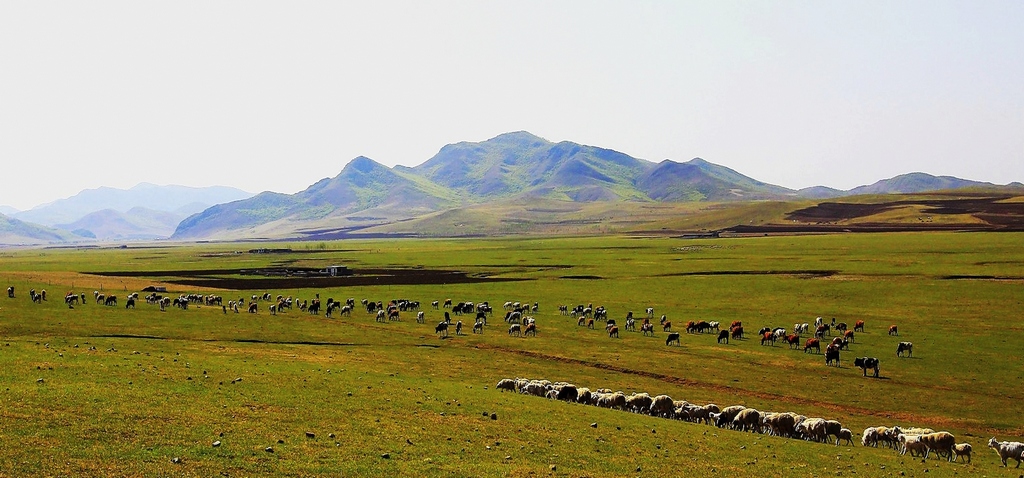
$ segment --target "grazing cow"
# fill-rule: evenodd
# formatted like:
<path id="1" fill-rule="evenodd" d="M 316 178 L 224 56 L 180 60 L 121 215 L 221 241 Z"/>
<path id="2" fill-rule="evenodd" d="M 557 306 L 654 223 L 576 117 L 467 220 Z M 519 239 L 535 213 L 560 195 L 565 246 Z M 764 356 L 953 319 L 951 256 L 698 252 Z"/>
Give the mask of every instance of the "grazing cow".
<path id="1" fill-rule="evenodd" d="M 448 337 L 448 323 L 443 321 L 438 323 L 435 327 L 435 333 L 442 337 Z"/>
<path id="2" fill-rule="evenodd" d="M 513 335 L 522 337 L 522 332 L 521 325 L 519 324 L 511 324 L 509 328 L 508 333 L 511 337 Z"/>
<path id="3" fill-rule="evenodd" d="M 758 332 L 758 336 L 762 336 L 766 333 L 771 332 L 772 329 L 769 327 L 762 327 Z"/>
<path id="4" fill-rule="evenodd" d="M 532 335 L 536 338 L 537 331 L 535 323 L 529 323 L 526 327 L 523 335 Z"/>
<path id="5" fill-rule="evenodd" d="M 831 335 L 831 327 L 828 323 L 817 327 L 815 333 L 815 337 L 819 338 L 823 338 L 825 334 Z"/>
<path id="6" fill-rule="evenodd" d="M 483 330 L 484 323 L 483 322 L 478 320 L 474 325 L 473 328 L 473 333 L 478 333 L 482 334 Z"/>
<path id="7" fill-rule="evenodd" d="M 633 318 L 630 317 L 625 320 L 625 330 L 630 331 L 636 331 L 635 322 Z"/>
<path id="8" fill-rule="evenodd" d="M 116 306 L 117 304 L 117 297 L 113 295 L 109 295 L 104 301 L 104 305 L 109 306 Z"/>
<path id="9" fill-rule="evenodd" d="M 425 315 L 423 311 L 418 311 L 417 314 L 416 319 L 417 323 L 421 323 L 421 324 L 425 322 Z"/>
<path id="10" fill-rule="evenodd" d="M 670 332 L 672 327 L 672 325 L 670 321 L 666 321 L 662 322 L 663 331 L 666 332 Z"/>
<path id="11" fill-rule="evenodd" d="M 898 336 L 898 329 L 896 325 L 891 325 L 888 330 L 888 334 L 891 336 Z"/>
<path id="12" fill-rule="evenodd" d="M 609 338 L 619 338 L 619 331 L 618 327 L 612 327 L 609 331 Z"/>
<path id="13" fill-rule="evenodd" d="M 9 298 L 14 298 L 15 296 L 15 289 L 13 286 L 9 286 L 7 289 L 7 294 Z"/>
<path id="14" fill-rule="evenodd" d="M 272 304 L 268 306 L 268 310 L 271 316 L 272 314 L 272 316 L 276 315 L 277 307 L 277 305 L 273 304 Z"/>
<path id="15" fill-rule="evenodd" d="M 586 325 L 586 317 L 582 316 L 580 316 L 577 322 L 578 327 L 579 326 L 583 326 Z"/>
<path id="16" fill-rule="evenodd" d="M 761 337 L 761 344 L 762 346 L 768 343 L 773 347 L 775 343 L 775 337 L 772 332 L 768 331 L 763 333 Z"/>
<path id="17" fill-rule="evenodd" d="M 865 323 L 863 320 L 859 320 L 855 322 L 854 331 L 864 332 L 864 329 Z"/>
<path id="18" fill-rule="evenodd" d="M 912 357 L 912 350 L 913 344 L 910 342 L 899 342 L 897 350 L 897 357 L 903 356 L 905 351 L 908 356 Z"/>
<path id="19" fill-rule="evenodd" d="M 783 339 L 787 342 L 791 348 L 796 348 L 800 346 L 800 336 L 796 333 L 788 335 Z"/>
<path id="20" fill-rule="evenodd" d="M 439 310 L 439 301 L 435 300 L 431 303 L 433 309 L 437 310 L 438 308 Z"/>
<path id="21" fill-rule="evenodd" d="M 646 310 L 647 317 L 649 318 L 653 318 L 654 316 L 654 308 L 652 307 L 648 307 Z"/>
<path id="22" fill-rule="evenodd" d="M 720 345 L 724 340 L 727 345 L 729 342 L 729 331 L 727 330 L 721 330 L 718 335 L 718 336 L 717 340 Z"/>
<path id="23" fill-rule="evenodd" d="M 249 304 L 248 309 L 248 313 L 255 314 L 258 312 L 257 302 L 253 302 Z"/>
<path id="24" fill-rule="evenodd" d="M 126 304 L 125 308 L 128 309 L 130 308 L 134 309 L 135 307 L 135 301 L 133 298 L 129 298 L 126 300 Z"/>
<path id="25" fill-rule="evenodd" d="M 736 326 L 731 329 L 731 338 L 734 339 L 742 339 L 744 335 L 744 331 L 742 326 Z"/>
<path id="26" fill-rule="evenodd" d="M 458 336 L 462 335 L 462 330 L 463 324 L 461 320 L 456 322 L 456 335 Z"/>
<path id="27" fill-rule="evenodd" d="M 677 332 L 673 332 L 668 335 L 666 341 L 666 346 L 670 345 L 674 341 L 677 345 L 681 345 L 680 340 L 680 334 Z"/>
<path id="28" fill-rule="evenodd" d="M 875 378 L 879 378 L 879 362 L 877 358 L 869 357 L 860 357 L 854 359 L 854 365 L 862 369 L 864 377 L 866 374 L 867 369 L 873 369 Z"/>
<path id="29" fill-rule="evenodd" d="M 854 331 L 853 331 L 848 330 L 844 332 L 843 337 L 844 339 L 849 341 L 851 342 L 855 342 L 854 338 Z"/>
<path id="30" fill-rule="evenodd" d="M 737 327 L 742 327 L 742 322 L 740 321 L 733 321 L 730 325 L 730 329 Z"/>
<path id="31" fill-rule="evenodd" d="M 644 336 L 651 335 L 652 337 L 654 333 L 653 324 L 649 323 L 650 322 L 646 322 L 641 325 L 641 331 Z"/>
<path id="32" fill-rule="evenodd" d="M 592 318 L 588 319 L 587 320 L 587 327 L 591 329 L 594 329 L 594 319 Z"/>
<path id="33" fill-rule="evenodd" d="M 826 348 L 825 357 L 826 365 L 828 366 L 834 363 L 836 367 L 841 367 L 840 362 L 840 352 L 839 347 L 830 346 Z"/>
<path id="34" fill-rule="evenodd" d="M 820 340 L 816 338 L 808 338 L 804 345 L 804 353 L 808 352 L 812 347 L 817 353 L 821 354 L 820 345 Z"/>
<path id="35" fill-rule="evenodd" d="M 848 328 L 847 324 L 845 322 L 841 322 L 837 324 L 836 323 L 835 329 L 840 332 L 846 332 Z"/>

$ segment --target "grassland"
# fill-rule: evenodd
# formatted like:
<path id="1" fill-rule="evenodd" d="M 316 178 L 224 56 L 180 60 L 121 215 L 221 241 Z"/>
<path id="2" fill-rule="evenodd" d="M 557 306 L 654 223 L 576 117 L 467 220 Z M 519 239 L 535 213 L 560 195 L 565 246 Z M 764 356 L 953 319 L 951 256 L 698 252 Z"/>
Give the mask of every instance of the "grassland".
<path id="1" fill-rule="evenodd" d="M 225 244 L 118 249 L 0 251 L 0 286 L 15 285 L 17 298 L 0 297 L 0 476 L 314 476 L 1018 476 L 1017 470 L 1000 470 L 995 454 L 984 448 L 989 436 L 1017 440 L 1024 435 L 1021 382 L 1024 372 L 1021 306 L 1024 301 L 1024 235 L 1013 233 L 905 233 L 685 240 L 668 238 L 600 237 L 473 240 L 346 241 L 327 244 L 327 251 L 306 243 L 271 245 L 296 249 L 292 254 L 246 254 L 251 245 Z M 973 465 L 901 457 L 891 450 L 819 444 L 732 431 L 495 391 L 499 378 L 515 376 L 570 381 L 582 386 L 664 394 L 698 403 L 736 404 L 836 419 L 857 433 L 866 426 L 902 424 L 948 430 L 975 447 Z M 745 340 L 719 346 L 712 335 L 683 335 L 681 347 L 666 347 L 662 331 L 652 338 L 626 332 L 617 341 L 557 313 L 558 304 L 604 304 L 614 319 L 652 306 L 678 326 L 688 320 L 742 321 L 750 329 L 813 321 L 815 316 L 868 323 L 838 368 L 826 367 L 821 356 Z M 274 316 L 225 313 L 218 306 L 165 311 L 143 303 L 135 311 L 89 303 L 70 310 L 58 299 L 68 290 L 124 295 L 150 285 L 166 285 L 171 293 L 217 293 L 229 298 L 267 292 L 300 298 L 410 299 L 423 301 L 427 324 L 417 324 L 410 313 L 400 322 L 381 324 L 359 309 L 350 317 L 313 317 L 296 310 Z M 417 267 L 467 271 L 481 276 L 522 281 L 278 290 L 198 290 L 174 284 L 174 270 L 220 270 L 274 266 L 321 267 L 335 262 L 359 268 Z M 427 304 L 449 297 L 456 301 L 539 302 L 537 338 L 509 338 L 496 316 L 484 334 L 438 339 L 432 329 L 442 314 Z M 851 364 L 854 356 L 880 356 L 882 379 L 865 378 Z M 914 358 L 895 358 L 898 340 L 914 341 Z M 27 296 L 30 288 L 49 290 L 49 301 L 34 305 Z M 150 277 L 113 277 L 93 272 L 152 271 Z M 886 335 L 889 324 L 899 324 L 900 338 Z"/>

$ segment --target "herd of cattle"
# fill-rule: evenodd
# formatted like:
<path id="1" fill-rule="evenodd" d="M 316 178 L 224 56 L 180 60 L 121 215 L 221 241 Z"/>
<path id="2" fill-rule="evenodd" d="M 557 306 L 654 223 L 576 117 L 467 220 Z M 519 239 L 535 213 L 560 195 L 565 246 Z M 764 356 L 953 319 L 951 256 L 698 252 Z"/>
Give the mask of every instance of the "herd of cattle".
<path id="1" fill-rule="evenodd" d="M 729 429 L 825 443 L 854 445 L 853 432 L 836 420 L 808 417 L 792 412 L 765 412 L 739 405 L 722 408 L 712 403 L 700 405 L 674 399 L 667 395 L 652 396 L 647 393 L 633 393 L 629 395 L 608 389 L 592 390 L 569 383 L 521 378 L 505 378 L 495 384 L 498 390 L 648 415 L 655 417 L 681 420 Z M 961 459 L 971 462 L 972 446 L 968 443 L 957 443 L 954 435 L 945 431 L 936 432 L 927 428 L 891 426 L 867 427 L 860 435 L 862 446 L 893 448 L 901 455 L 908 454 L 926 459 L 932 454 L 952 462 Z M 993 437 L 988 443 L 998 454 L 1004 467 L 1009 459 L 1015 459 L 1018 467 L 1024 459 L 1024 442 L 999 442 Z"/>
<path id="2" fill-rule="evenodd" d="M 864 332 L 865 323 L 862 319 L 855 322 L 853 330 L 849 330 L 848 324 L 832 318 L 831 323 L 826 323 L 822 317 L 817 317 L 814 324 L 814 333 L 803 342 L 803 351 L 807 353 L 813 351 L 821 355 L 821 344 L 826 335 L 831 336 L 834 329 L 837 333 L 827 345 L 824 354 L 826 366 L 840 367 L 840 350 L 849 350 L 850 343 L 855 342 L 855 332 Z M 606 308 L 580 305 L 570 308 L 562 304 L 559 308 L 561 315 L 569 315 L 577 318 L 577 325 L 595 330 L 595 321 L 605 320 L 604 327 L 610 338 L 619 338 L 619 327 L 615 319 L 609 319 Z M 778 341 L 785 342 L 792 349 L 800 347 L 805 334 L 812 328 L 810 323 L 795 323 L 790 334 L 785 327 L 762 327 L 757 334 L 761 345 L 775 346 Z M 742 321 L 733 321 L 727 329 L 723 329 L 718 321 L 687 321 L 684 328 L 687 334 L 716 333 L 718 344 L 729 344 L 729 339 L 738 340 L 746 339 Z M 865 377 L 870 369 L 875 377 L 879 377 L 879 359 L 875 357 L 859 357 L 854 359 L 854 366 L 861 369 Z M 659 322 L 661 329 L 668 334 L 665 342 L 667 346 L 672 344 L 681 345 L 679 332 L 672 331 L 672 324 L 666 315 L 662 315 Z M 646 316 L 641 319 L 640 330 L 644 336 L 654 336 L 654 308 L 647 307 Z M 896 353 L 897 357 L 912 356 L 913 343 L 909 342 L 898 342 Z M 636 322 L 633 312 L 629 310 L 624 319 L 624 330 L 636 332 Z M 898 329 L 896 325 L 891 325 L 888 330 L 889 336 L 898 336 Z"/>

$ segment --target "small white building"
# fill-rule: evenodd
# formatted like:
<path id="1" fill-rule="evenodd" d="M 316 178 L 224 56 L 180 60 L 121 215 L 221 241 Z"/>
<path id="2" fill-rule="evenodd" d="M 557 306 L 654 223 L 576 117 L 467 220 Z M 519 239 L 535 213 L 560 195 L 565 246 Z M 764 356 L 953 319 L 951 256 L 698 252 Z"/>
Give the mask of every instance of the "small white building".
<path id="1" fill-rule="evenodd" d="M 349 275 L 349 272 L 347 266 L 337 265 L 331 265 L 326 268 L 327 274 L 333 277 L 345 275 Z"/>

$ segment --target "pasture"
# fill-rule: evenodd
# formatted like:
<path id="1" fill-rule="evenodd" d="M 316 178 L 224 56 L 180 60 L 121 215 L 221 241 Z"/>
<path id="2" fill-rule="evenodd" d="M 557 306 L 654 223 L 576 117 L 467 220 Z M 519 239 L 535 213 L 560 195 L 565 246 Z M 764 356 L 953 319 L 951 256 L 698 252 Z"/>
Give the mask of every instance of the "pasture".
<path id="1" fill-rule="evenodd" d="M 0 429 L 0 476 L 250 476 L 254 475 L 509 476 L 1019 476 L 1018 470 L 999 468 L 998 456 L 984 446 L 990 436 L 1019 442 L 1024 436 L 1022 413 L 1024 265 L 1024 235 L 1013 233 L 889 233 L 686 240 L 660 237 L 615 237 L 352 241 L 258 245 L 293 251 L 252 255 L 252 244 L 161 245 L 129 248 L 0 250 L 0 285 L 15 287 L 15 297 L 0 296 Z M 584 387 L 668 395 L 697 404 L 739 405 L 837 420 L 856 434 L 855 446 L 816 443 L 737 431 L 495 390 L 498 380 L 515 376 L 569 382 Z M 198 304 L 164 311 L 140 299 L 135 309 L 125 309 L 124 296 L 150 285 L 167 287 L 166 295 L 217 294 L 227 301 L 267 293 L 300 299 L 357 299 L 352 315 L 328 318 L 292 309 L 270 315 L 262 301 L 257 315 Z M 947 430 L 975 447 L 972 465 L 900 456 L 891 449 L 862 447 L 858 437 L 865 426 L 913 426 Z M 826 367 L 823 355 L 761 344 L 755 332 L 763 326 L 791 328 L 818 317 L 867 326 L 841 354 L 841 367 Z M 610 339 L 599 321 L 593 331 L 558 311 L 559 304 L 604 306 L 621 327 L 628 310 L 640 319 L 653 306 L 655 337 L 624 331 Z M 495 310 L 482 334 L 472 334 L 473 315 L 453 316 L 464 322 L 463 335 L 440 338 L 433 331 L 445 311 L 429 304 L 447 299 L 489 303 Z M 360 280 L 313 283 L 295 277 L 266 289 L 265 277 L 241 272 L 264 268 L 321 268 L 334 264 L 348 265 Z M 503 302 L 538 303 L 536 337 L 509 337 L 503 317 Z M 363 298 L 386 304 L 393 299 L 419 300 L 426 323 L 403 311 L 399 321 L 378 322 L 358 304 Z M 743 322 L 748 338 L 718 345 L 715 334 L 687 334 L 683 324 L 692 320 Z M 864 377 L 852 359 L 865 356 L 880 358 L 880 378 Z M 663 314 L 681 335 L 680 345 L 667 346 L 657 319 Z M 86 293 L 86 303 L 67 308 L 62 299 L 66 292 Z M 119 306 L 97 305 L 92 292 L 118 295 Z M 896 357 L 899 341 L 914 342 L 913 358 Z M 32 302 L 29 290 L 48 290 L 47 301 Z M 452 272 L 474 280 L 446 282 Z M 886 334 L 897 323 L 900 336 Z"/>

